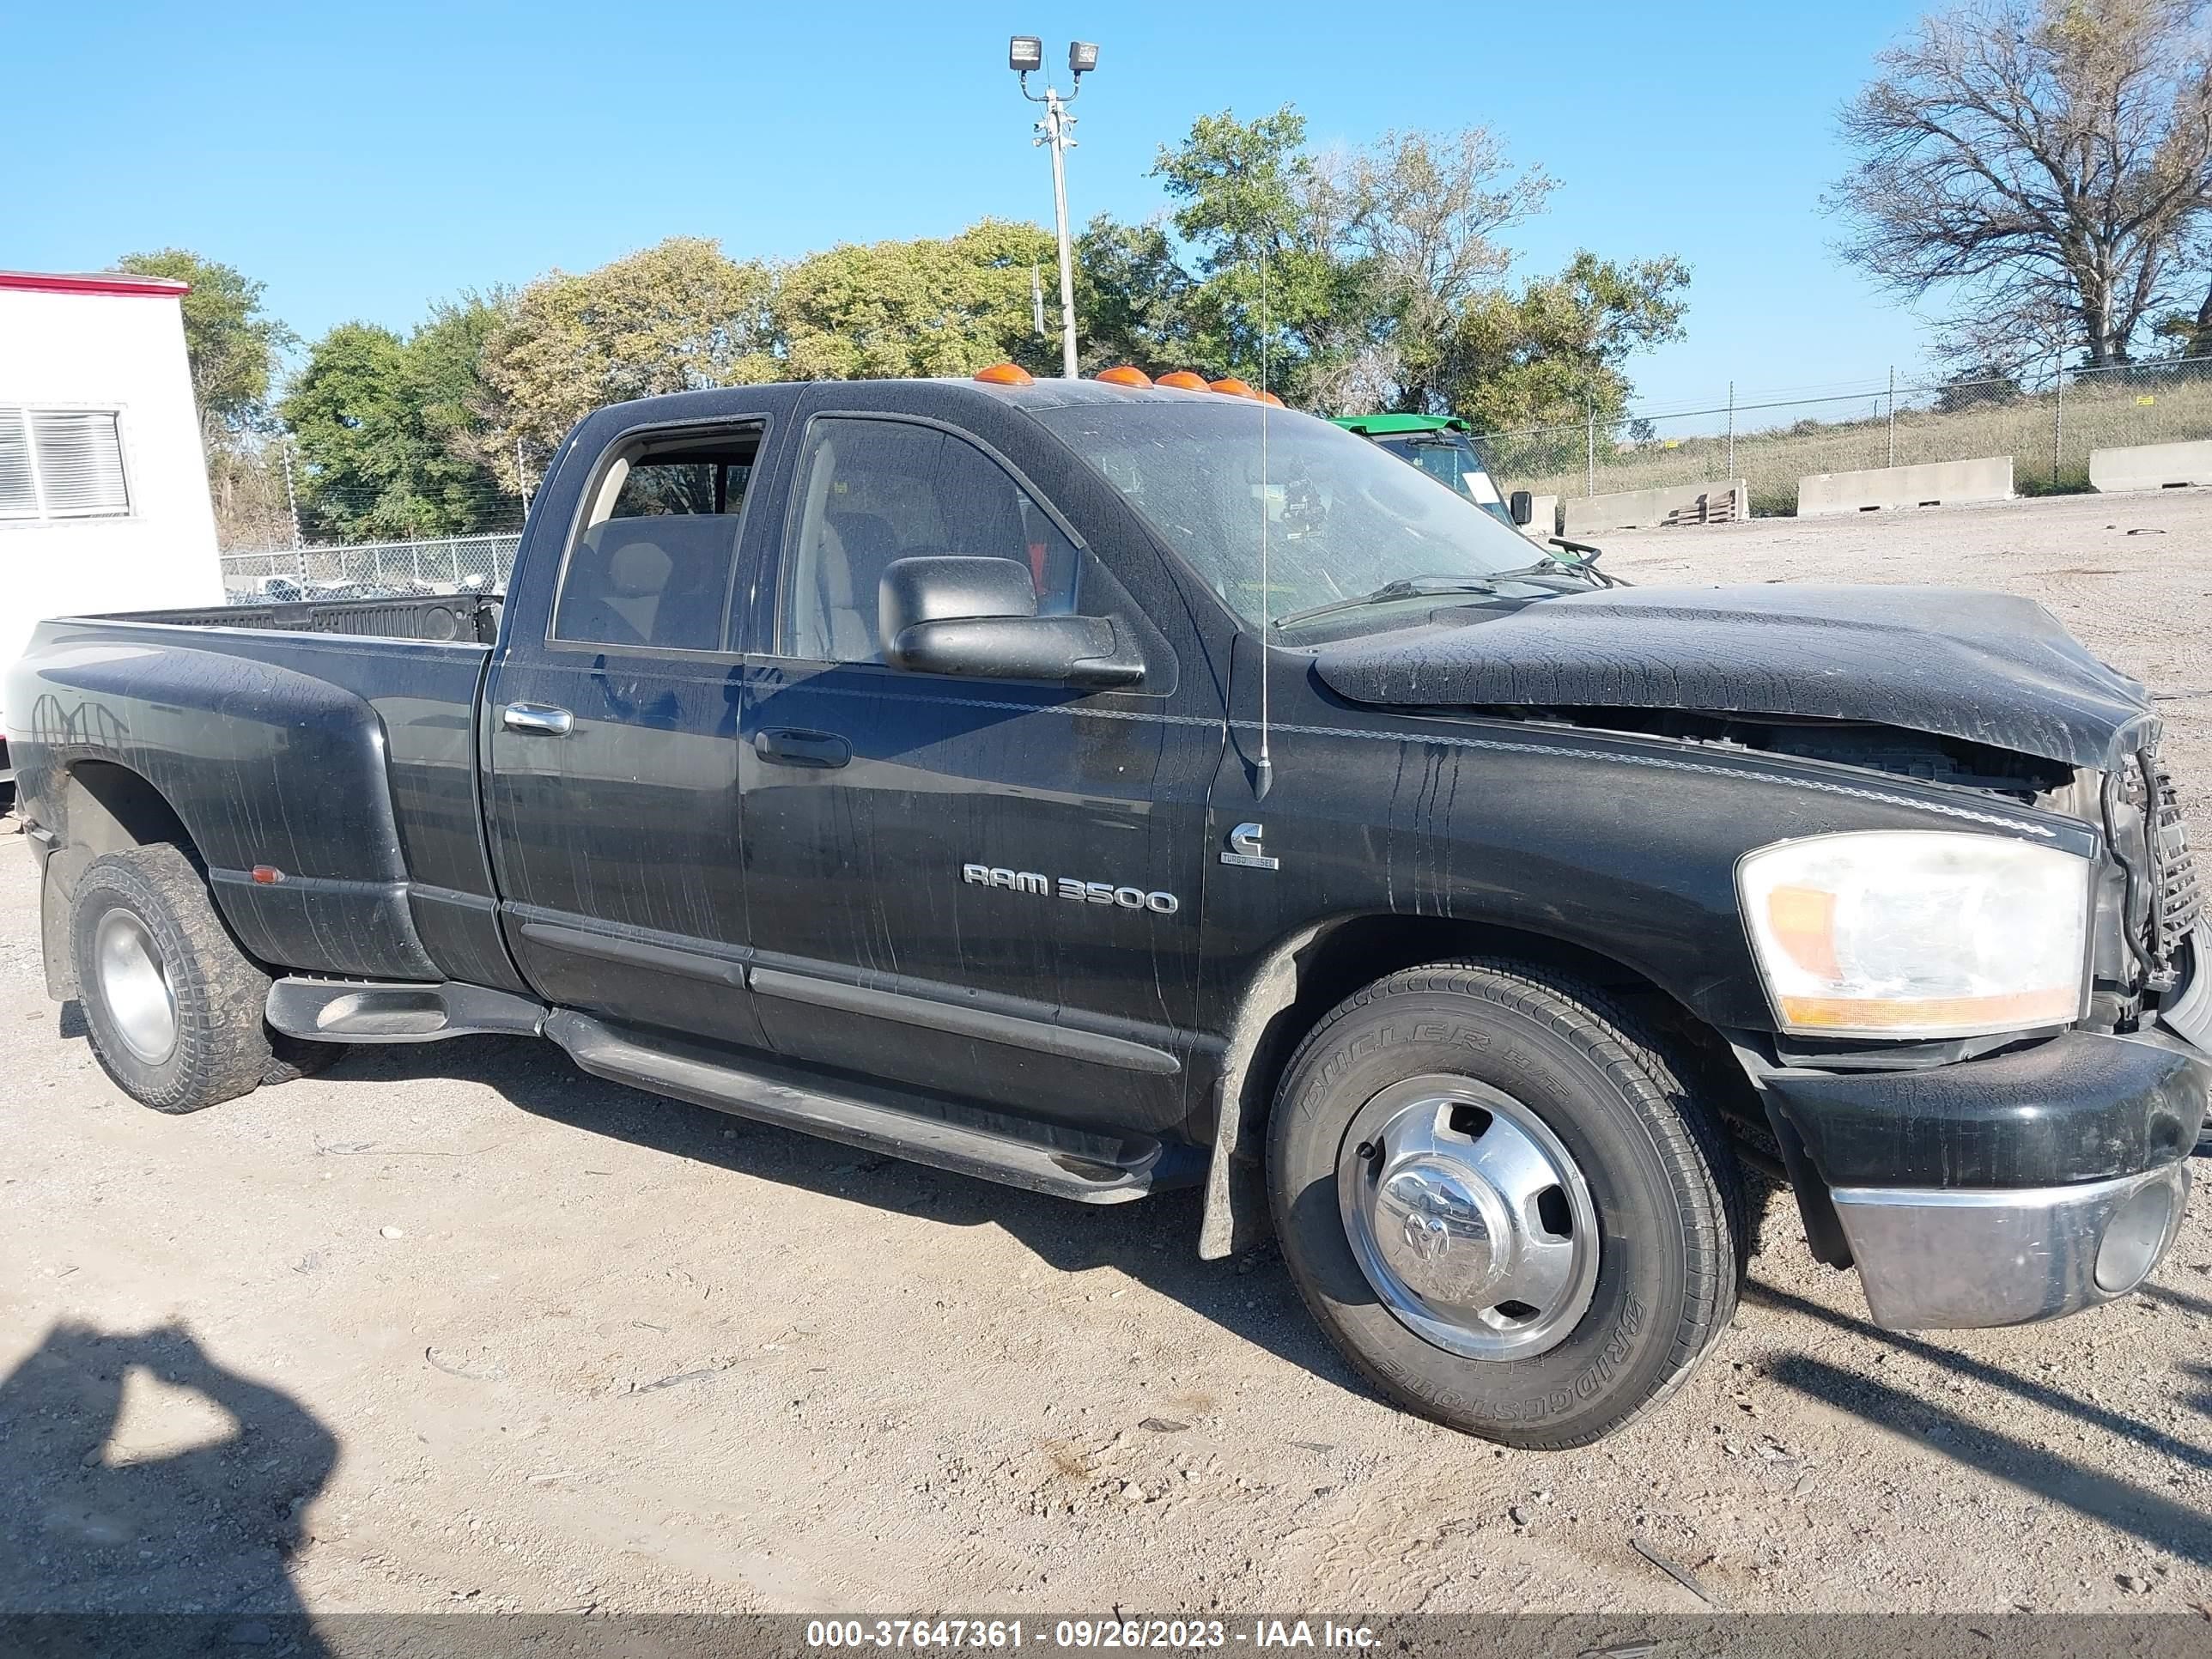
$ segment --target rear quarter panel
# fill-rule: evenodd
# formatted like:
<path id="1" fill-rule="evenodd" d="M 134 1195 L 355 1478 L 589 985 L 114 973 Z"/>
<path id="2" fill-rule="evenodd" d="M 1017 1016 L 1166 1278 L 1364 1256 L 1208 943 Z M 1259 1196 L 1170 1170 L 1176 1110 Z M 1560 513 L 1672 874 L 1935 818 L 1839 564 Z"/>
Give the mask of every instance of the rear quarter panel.
<path id="1" fill-rule="evenodd" d="M 4 689 L 9 739 L 25 814 L 56 836 L 60 879 L 70 880 L 71 770 L 92 762 L 120 766 L 151 784 L 181 821 L 209 870 L 220 908 L 251 951 L 273 966 L 412 979 L 461 978 L 507 986 L 514 977 L 497 942 L 477 805 L 473 708 L 487 653 L 479 646 L 134 623 L 65 620 L 42 623 Z M 256 884 L 247 873 L 258 865 L 283 872 L 281 883 Z"/>

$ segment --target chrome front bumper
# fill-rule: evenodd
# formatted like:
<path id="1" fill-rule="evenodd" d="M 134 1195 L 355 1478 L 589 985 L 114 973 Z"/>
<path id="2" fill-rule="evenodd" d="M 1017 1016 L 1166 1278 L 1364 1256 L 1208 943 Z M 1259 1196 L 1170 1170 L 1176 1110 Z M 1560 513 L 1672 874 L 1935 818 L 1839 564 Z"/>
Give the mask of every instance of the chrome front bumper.
<path id="1" fill-rule="evenodd" d="M 2155 1267 L 2178 1233 L 2191 1182 L 2185 1159 L 2136 1175 L 2065 1186 L 2009 1189 L 1835 1188 L 1831 1192 L 1876 1323 L 1892 1329 L 1964 1328 L 2022 1323 L 2058 1316 L 2130 1292 Z"/>

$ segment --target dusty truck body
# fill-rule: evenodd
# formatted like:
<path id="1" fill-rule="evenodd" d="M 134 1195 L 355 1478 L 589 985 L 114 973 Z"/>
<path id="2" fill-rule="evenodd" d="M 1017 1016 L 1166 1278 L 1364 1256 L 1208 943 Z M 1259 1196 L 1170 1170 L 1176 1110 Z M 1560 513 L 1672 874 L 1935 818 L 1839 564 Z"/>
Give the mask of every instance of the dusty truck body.
<path id="1" fill-rule="evenodd" d="M 2025 1322 L 2124 1295 L 2154 1267 L 2179 1227 L 2207 1090 L 2204 949 L 2193 873 L 2144 693 L 2021 600 L 1933 588 L 1623 588 L 1543 561 L 1504 524 L 1328 424 L 1226 395 L 1024 379 L 736 388 L 605 409 L 569 435 L 534 506 L 493 642 L 488 611 L 430 641 L 125 617 L 47 622 L 7 689 L 53 994 L 80 998 L 102 1065 L 147 1104 L 186 1111 L 325 1062 L 340 1045 L 493 1030 L 543 1034 L 597 1075 L 953 1170 L 1091 1202 L 1203 1185 L 1202 1254 L 1219 1257 L 1273 1232 L 1315 1316 L 1376 1386 L 1411 1409 L 1515 1444 L 1581 1444 L 1664 1396 L 1726 1328 L 1742 1267 L 1746 1181 L 1787 1182 L 1815 1254 L 1859 1273 L 1876 1320 L 1897 1328 Z"/>

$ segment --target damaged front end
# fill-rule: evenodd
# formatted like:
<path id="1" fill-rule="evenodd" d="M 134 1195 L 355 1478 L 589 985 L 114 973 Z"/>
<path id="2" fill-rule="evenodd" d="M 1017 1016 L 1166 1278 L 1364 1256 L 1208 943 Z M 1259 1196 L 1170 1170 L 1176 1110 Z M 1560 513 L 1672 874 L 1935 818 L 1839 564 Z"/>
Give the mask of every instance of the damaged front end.
<path id="1" fill-rule="evenodd" d="M 1771 1028 L 1720 1031 L 1753 1088 L 1729 1113 L 1748 1158 L 1792 1186 L 1816 1257 L 1858 1270 L 1876 1322 L 1895 1328 L 1962 1328 L 2045 1319 L 2126 1293 L 2154 1268 L 2178 1231 L 2212 1076 L 2212 971 L 2198 878 L 2174 789 L 2158 758 L 2159 722 L 2142 685 L 2098 659 L 2042 608 L 2011 596 L 1932 588 L 1780 586 L 1596 591 L 1549 599 L 1500 615 L 1437 614 L 1423 627 L 1364 635 L 1318 651 L 1314 672 L 1335 694 L 1355 702 L 1652 739 L 1831 772 L 1831 787 L 1900 805 L 1879 781 L 1911 780 L 1951 797 L 1938 811 L 1981 822 L 1970 830 L 1850 829 L 1746 849 L 1736 870 L 1739 904 L 1774 1016 Z M 1844 940 L 1870 948 L 1881 969 L 1836 967 Z"/>
<path id="2" fill-rule="evenodd" d="M 1765 1120 L 1736 1124 L 1758 1161 L 1778 1165 L 1796 1193 L 1815 1256 L 1858 1271 L 1875 1322 L 1890 1328 L 1954 1328 L 2026 1322 L 2069 1313 L 2130 1292 L 2155 1267 L 2179 1230 L 2212 1068 L 2212 967 L 2196 862 L 2172 778 L 2160 763 L 2152 723 L 2128 733 L 2108 768 L 2087 769 L 1955 738 L 1855 723 L 1650 710 L 1515 710 L 1518 717 L 1776 755 L 1977 792 L 1990 799 L 2070 817 L 2098 834 L 2103 854 L 2091 868 L 2087 994 L 2080 1017 L 2051 1027 L 1898 1042 L 1771 1032 L 1729 1032 Z"/>

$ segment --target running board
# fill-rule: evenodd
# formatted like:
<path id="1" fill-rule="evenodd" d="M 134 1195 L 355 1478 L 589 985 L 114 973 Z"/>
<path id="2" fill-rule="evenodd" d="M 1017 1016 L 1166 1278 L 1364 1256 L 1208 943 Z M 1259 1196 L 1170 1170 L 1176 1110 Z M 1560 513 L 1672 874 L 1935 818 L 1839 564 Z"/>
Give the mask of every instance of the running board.
<path id="1" fill-rule="evenodd" d="M 724 1062 L 641 1043 L 587 1015 L 563 1009 L 546 1018 L 542 1034 L 561 1045 L 583 1071 L 612 1081 L 863 1149 L 1028 1190 L 1091 1204 L 1120 1203 L 1183 1180 L 1163 1179 L 1177 1163 L 1154 1140 L 1124 1143 L 1137 1153 L 1112 1162 L 842 1092 L 822 1079 L 768 1061 L 743 1071 Z"/>
<path id="2" fill-rule="evenodd" d="M 265 1018 L 279 1032 L 304 1039 L 362 1043 L 428 1042 L 461 1035 L 488 1034 L 538 1035 L 548 1012 L 543 1005 L 504 991 L 463 983 L 381 982 L 292 977 L 276 981 L 268 994 Z"/>

